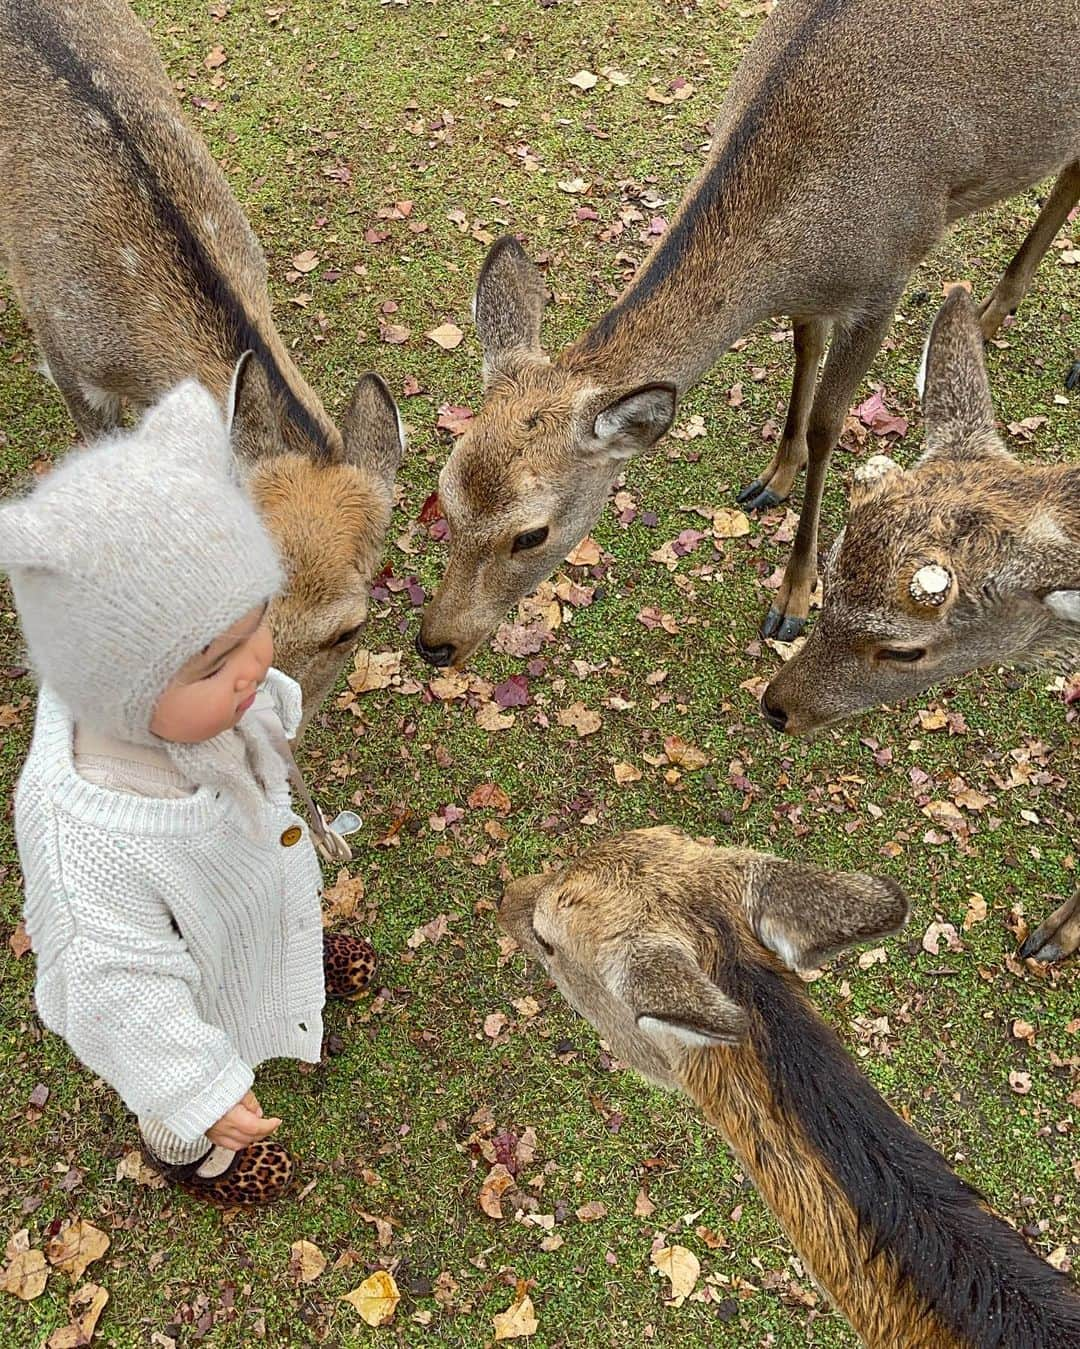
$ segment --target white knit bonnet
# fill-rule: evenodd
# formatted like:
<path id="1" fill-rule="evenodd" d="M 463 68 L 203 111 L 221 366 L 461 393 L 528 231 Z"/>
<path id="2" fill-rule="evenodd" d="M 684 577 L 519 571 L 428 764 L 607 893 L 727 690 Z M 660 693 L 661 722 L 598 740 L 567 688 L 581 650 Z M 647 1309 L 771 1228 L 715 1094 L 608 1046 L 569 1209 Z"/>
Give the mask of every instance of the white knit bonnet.
<path id="1" fill-rule="evenodd" d="M 134 743 L 161 743 L 149 730 L 156 702 L 183 665 L 255 606 L 272 598 L 284 582 L 272 541 L 234 477 L 227 428 L 214 397 L 196 381 L 186 381 L 163 398 L 134 429 L 72 453 L 27 496 L 0 508 L 0 568 L 8 571 L 32 666 L 79 721 Z"/>

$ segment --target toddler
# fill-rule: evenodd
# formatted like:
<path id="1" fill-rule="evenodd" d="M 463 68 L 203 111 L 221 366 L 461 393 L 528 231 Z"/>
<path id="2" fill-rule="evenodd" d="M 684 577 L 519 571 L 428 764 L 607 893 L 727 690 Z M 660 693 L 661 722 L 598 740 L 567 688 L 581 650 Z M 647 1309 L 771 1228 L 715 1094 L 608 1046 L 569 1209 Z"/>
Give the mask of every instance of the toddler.
<path id="1" fill-rule="evenodd" d="M 27 497 L 0 508 L 0 567 L 8 571 L 29 654 L 41 682 L 33 740 L 15 797 L 16 835 L 25 885 L 25 921 L 37 959 L 36 1003 L 41 1017 L 89 1068 L 109 1082 L 139 1119 L 144 1153 L 169 1181 L 219 1204 L 263 1202 L 279 1197 L 291 1180 L 292 1164 L 252 1091 L 254 1067 L 271 1056 L 320 1060 L 324 995 L 356 996 L 374 970 L 371 949 L 362 938 L 321 932 L 319 865 L 307 827 L 290 806 L 289 779 L 295 772 L 287 742 L 300 720 L 300 689 L 273 667 L 266 607 L 284 580 L 273 545 L 233 476 L 227 429 L 210 393 L 190 381 L 176 388 L 132 431 L 73 454 Z"/>

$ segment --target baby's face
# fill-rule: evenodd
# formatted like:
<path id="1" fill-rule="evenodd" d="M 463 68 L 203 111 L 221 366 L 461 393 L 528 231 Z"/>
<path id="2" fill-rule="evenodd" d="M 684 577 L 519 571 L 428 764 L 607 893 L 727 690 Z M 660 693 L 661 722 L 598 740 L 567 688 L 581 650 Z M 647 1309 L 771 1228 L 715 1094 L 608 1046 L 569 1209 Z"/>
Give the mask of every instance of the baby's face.
<path id="1" fill-rule="evenodd" d="M 257 688 L 265 678 L 273 658 L 273 644 L 266 618 L 267 605 L 263 604 L 252 609 L 187 663 L 167 687 L 156 706 L 150 728 L 153 733 L 167 741 L 182 743 L 203 742 L 235 726 L 254 701 Z"/>

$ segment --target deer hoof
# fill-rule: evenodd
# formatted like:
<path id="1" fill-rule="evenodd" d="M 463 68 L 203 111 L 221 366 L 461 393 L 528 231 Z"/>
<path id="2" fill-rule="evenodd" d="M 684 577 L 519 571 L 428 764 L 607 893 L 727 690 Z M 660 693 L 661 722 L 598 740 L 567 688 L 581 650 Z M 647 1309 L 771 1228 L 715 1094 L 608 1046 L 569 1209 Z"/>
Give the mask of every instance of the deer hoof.
<path id="1" fill-rule="evenodd" d="M 1075 954 L 1080 948 L 1080 891 L 1061 906 L 1028 936 L 1018 951 L 1022 959 L 1033 959 L 1046 963 L 1055 963 Z"/>
<path id="2" fill-rule="evenodd" d="M 1080 360 L 1077 360 L 1066 375 L 1064 383 L 1067 390 L 1071 391 L 1080 388 Z"/>
<path id="3" fill-rule="evenodd" d="M 783 499 L 773 491 L 771 487 L 763 486 L 758 479 L 738 494 L 737 501 L 751 511 L 764 511 L 779 505 Z"/>

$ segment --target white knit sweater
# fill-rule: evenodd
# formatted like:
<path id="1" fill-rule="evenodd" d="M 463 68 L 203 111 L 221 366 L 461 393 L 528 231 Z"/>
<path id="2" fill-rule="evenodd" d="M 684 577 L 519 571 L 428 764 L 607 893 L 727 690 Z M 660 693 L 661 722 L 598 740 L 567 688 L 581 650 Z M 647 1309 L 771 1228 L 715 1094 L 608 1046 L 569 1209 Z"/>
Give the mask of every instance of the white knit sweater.
<path id="1" fill-rule="evenodd" d="M 149 798 L 108 790 L 78 776 L 73 759 L 73 721 L 67 709 L 46 686 L 40 692 L 32 745 L 15 794 L 16 833 L 25 886 L 25 921 L 37 959 L 36 1001 L 42 1021 L 65 1039 L 79 1059 L 111 1084 L 134 1113 L 158 1120 L 180 1139 L 193 1142 L 241 1098 L 253 1082 L 253 1068 L 269 1057 L 284 1056 L 319 1061 L 324 997 L 319 864 L 306 826 L 291 808 L 285 769 L 264 795 L 262 842 L 254 843 L 228 793 L 203 786 L 182 799 Z M 299 688 L 285 676 L 272 670 L 267 681 L 287 733 L 292 734 L 299 720 Z"/>

